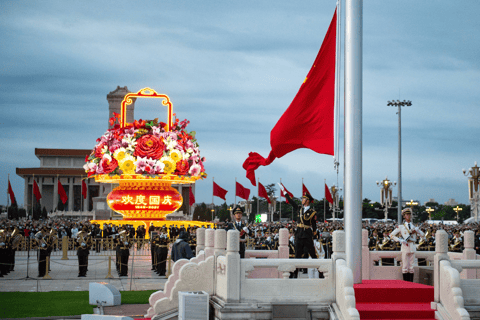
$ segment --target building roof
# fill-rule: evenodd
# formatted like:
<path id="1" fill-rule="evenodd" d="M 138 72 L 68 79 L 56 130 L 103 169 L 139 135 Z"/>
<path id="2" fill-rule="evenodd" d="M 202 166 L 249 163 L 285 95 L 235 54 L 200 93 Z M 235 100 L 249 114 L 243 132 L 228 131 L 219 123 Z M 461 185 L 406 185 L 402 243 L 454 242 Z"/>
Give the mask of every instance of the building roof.
<path id="1" fill-rule="evenodd" d="M 86 176 L 85 169 L 81 168 L 44 168 L 16 168 L 16 174 L 20 176 L 29 176 L 34 174 L 41 176 L 57 176 L 55 175 L 64 176 Z"/>
<path id="2" fill-rule="evenodd" d="M 65 157 L 80 156 L 84 157 L 92 152 L 92 149 L 51 149 L 35 148 L 35 154 L 39 159 L 41 155 L 42 156 L 61 156 Z"/>

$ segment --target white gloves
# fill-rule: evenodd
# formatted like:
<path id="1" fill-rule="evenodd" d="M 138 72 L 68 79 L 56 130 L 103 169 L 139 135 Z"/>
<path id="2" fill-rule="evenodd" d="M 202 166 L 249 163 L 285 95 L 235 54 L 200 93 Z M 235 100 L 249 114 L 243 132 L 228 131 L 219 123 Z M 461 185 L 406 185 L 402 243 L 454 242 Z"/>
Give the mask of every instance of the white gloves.
<path id="1" fill-rule="evenodd" d="M 246 227 L 244 227 L 243 230 L 244 231 L 247 233 L 249 232 L 248 228 Z"/>
<path id="2" fill-rule="evenodd" d="M 281 190 L 285 193 L 285 189 L 282 184 L 278 183 L 279 186 Z"/>

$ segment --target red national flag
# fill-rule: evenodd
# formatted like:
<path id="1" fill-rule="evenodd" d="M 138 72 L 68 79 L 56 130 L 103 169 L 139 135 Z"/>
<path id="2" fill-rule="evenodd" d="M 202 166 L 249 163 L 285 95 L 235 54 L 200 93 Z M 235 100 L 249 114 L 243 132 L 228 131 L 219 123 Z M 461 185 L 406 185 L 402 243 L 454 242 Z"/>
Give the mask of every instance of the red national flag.
<path id="1" fill-rule="evenodd" d="M 226 201 L 226 199 L 225 197 L 228 191 L 227 191 L 219 186 L 214 182 L 213 183 L 213 196 L 216 196 L 221 198 Z"/>
<path id="2" fill-rule="evenodd" d="M 287 204 L 289 203 L 288 199 L 286 199 L 286 197 L 282 189 L 280 190 L 281 194 L 281 197 L 284 197 L 286 200 L 285 200 Z"/>
<path id="3" fill-rule="evenodd" d="M 327 201 L 331 204 L 333 204 L 333 200 L 332 196 L 328 187 L 325 182 L 325 196 Z"/>
<path id="4" fill-rule="evenodd" d="M 85 180 L 82 180 L 82 193 L 83 199 L 86 199 L 87 195 L 87 186 Z"/>
<path id="5" fill-rule="evenodd" d="M 38 185 L 34 179 L 33 190 L 33 192 L 37 201 L 38 201 L 42 198 Z"/>
<path id="6" fill-rule="evenodd" d="M 311 194 L 304 184 L 303 183 L 302 181 L 302 196 L 306 194 L 310 194 L 311 196 Z"/>
<path id="7" fill-rule="evenodd" d="M 336 32 L 336 25 L 337 15 L 336 10 L 319 52 L 307 76 L 294 99 L 273 128 L 270 135 L 270 142 L 272 149 L 266 159 L 259 154 L 251 151 L 248 158 L 244 161 L 243 168 L 247 171 L 246 176 L 255 186 L 255 170 L 260 166 L 266 166 L 270 164 L 277 158 L 281 158 L 286 154 L 300 148 L 307 148 L 321 154 L 334 155 L 334 112 L 335 78 Z"/>
<path id="8" fill-rule="evenodd" d="M 16 202 L 15 196 L 9 180 L 8 181 L 8 188 L 7 193 L 8 193 L 10 197 L 11 205 L 14 205 Z"/>
<path id="9" fill-rule="evenodd" d="M 265 188 L 261 183 L 259 183 L 258 190 L 258 196 L 261 197 L 265 198 L 270 205 L 271 203 L 271 201 Z"/>
<path id="10" fill-rule="evenodd" d="M 195 197 L 192 191 L 192 189 L 190 186 L 189 190 L 190 188 L 189 193 L 189 205 L 192 206 L 195 202 Z"/>
<path id="11" fill-rule="evenodd" d="M 250 190 L 246 188 L 243 187 L 240 183 L 236 182 L 236 196 L 238 196 L 243 199 L 248 200 L 250 192 Z"/>
<path id="12" fill-rule="evenodd" d="M 60 179 L 58 179 L 58 193 L 63 204 L 65 204 L 67 202 L 68 198 L 66 193 L 60 181 Z"/>
<path id="13" fill-rule="evenodd" d="M 283 184 L 282 182 L 281 184 L 285 190 L 288 195 L 292 198 L 294 198 L 293 194 L 289 191 L 288 190 Z"/>

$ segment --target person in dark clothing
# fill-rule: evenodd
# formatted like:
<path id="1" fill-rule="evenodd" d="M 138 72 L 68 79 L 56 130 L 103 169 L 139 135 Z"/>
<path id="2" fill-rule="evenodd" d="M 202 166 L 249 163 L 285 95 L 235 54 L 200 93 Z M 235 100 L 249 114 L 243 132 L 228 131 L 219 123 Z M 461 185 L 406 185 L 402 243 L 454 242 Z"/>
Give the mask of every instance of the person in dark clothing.
<path id="1" fill-rule="evenodd" d="M 313 259 L 317 258 L 314 246 L 313 238 L 316 233 L 316 211 L 311 206 L 313 203 L 313 197 L 309 193 L 305 193 L 302 197 L 302 204 L 300 207 L 297 205 L 286 191 L 282 185 L 280 185 L 288 201 L 292 206 L 294 210 L 299 212 L 298 217 L 296 234 L 295 235 L 295 258 L 301 258 L 308 259 L 309 255 Z M 298 269 L 295 272 L 295 277 L 297 277 Z"/>
<path id="2" fill-rule="evenodd" d="M 238 206 L 234 209 L 233 213 L 235 217 L 235 221 L 232 222 L 227 225 L 227 231 L 230 230 L 236 230 L 240 232 L 240 240 L 239 251 L 241 259 L 245 258 L 245 251 L 246 235 L 250 235 L 250 232 L 246 226 L 242 221 L 241 219 L 243 215 L 243 208 L 239 206 Z"/>
<path id="3" fill-rule="evenodd" d="M 178 237 L 178 238 L 172 246 L 171 255 L 172 260 L 175 262 L 180 259 L 190 259 L 194 256 L 192 251 L 188 243 L 188 235 L 185 231 L 181 231 Z"/>

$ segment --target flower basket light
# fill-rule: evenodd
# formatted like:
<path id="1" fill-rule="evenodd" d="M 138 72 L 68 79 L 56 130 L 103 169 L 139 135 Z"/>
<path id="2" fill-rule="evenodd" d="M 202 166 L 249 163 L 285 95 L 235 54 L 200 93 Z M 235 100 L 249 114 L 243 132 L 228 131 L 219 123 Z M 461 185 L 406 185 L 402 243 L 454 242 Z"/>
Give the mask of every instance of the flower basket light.
<path id="1" fill-rule="evenodd" d="M 182 121 L 173 118 L 172 103 L 167 95 L 156 93 L 153 89 L 145 88 L 135 93 L 130 93 L 125 96 L 122 102 L 120 114 L 115 114 L 110 121 L 111 128 L 101 137 L 97 139 L 97 143 L 91 154 L 86 157 L 84 168 L 89 177 L 94 176 L 96 182 L 107 183 L 118 183 L 119 187 L 115 188 L 107 197 L 107 203 L 111 209 L 122 214 L 127 219 L 159 220 L 164 219 L 166 215 L 179 209 L 183 202 L 182 196 L 170 185 L 175 184 L 192 184 L 199 179 L 203 179 L 207 176 L 203 164 L 205 159 L 200 156 L 199 146 L 195 138 L 195 132 L 187 132 L 186 128 L 189 123 L 186 119 Z M 134 98 L 160 98 L 162 104 L 168 108 L 168 118 L 166 123 L 155 120 L 136 120 L 132 123 L 126 123 L 126 112 L 127 106 L 132 104 Z"/>

